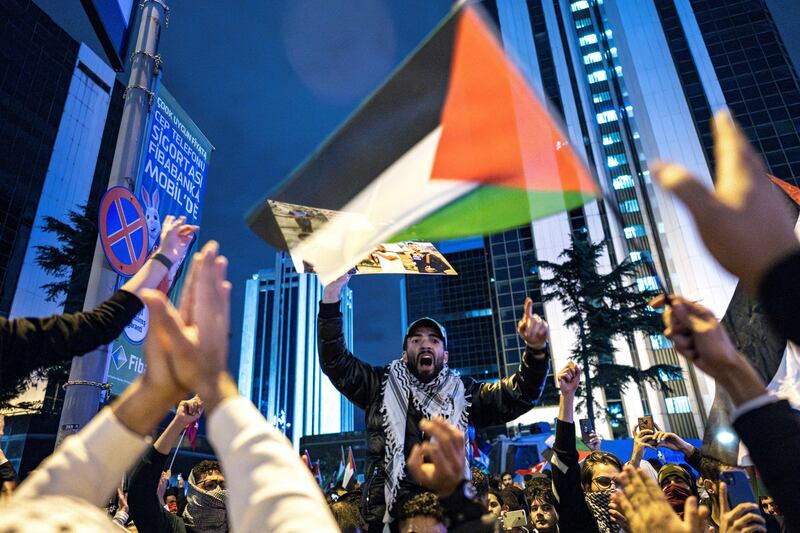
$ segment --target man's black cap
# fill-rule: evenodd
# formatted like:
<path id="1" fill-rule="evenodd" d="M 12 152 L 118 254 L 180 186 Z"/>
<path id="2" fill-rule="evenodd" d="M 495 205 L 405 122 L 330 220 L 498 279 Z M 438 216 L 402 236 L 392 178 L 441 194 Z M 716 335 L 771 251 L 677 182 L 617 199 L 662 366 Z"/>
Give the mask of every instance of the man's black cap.
<path id="1" fill-rule="evenodd" d="M 429 327 L 437 331 L 442 340 L 443 340 L 445 349 L 447 349 L 447 337 L 445 328 L 438 322 L 432 318 L 428 317 L 424 317 L 416 320 L 408 326 L 403 344 L 403 349 L 405 352 L 407 339 L 410 337 L 414 329 L 424 326 Z"/>

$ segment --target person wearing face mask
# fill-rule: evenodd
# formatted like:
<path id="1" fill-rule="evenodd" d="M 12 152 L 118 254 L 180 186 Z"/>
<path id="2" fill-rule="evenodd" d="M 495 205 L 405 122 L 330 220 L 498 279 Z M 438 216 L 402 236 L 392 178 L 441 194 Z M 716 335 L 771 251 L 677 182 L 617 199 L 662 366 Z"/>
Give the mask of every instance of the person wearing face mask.
<path id="1" fill-rule="evenodd" d="M 319 356 L 322 370 L 340 392 L 365 412 L 367 432 L 367 463 L 362 502 L 362 512 L 371 532 L 380 531 L 397 518 L 397 511 L 406 500 L 425 491 L 407 475 L 406 461 L 413 447 L 430 439 L 419 427 L 420 420 L 441 416 L 465 433 L 469 424 L 479 427 L 506 423 L 529 411 L 541 394 L 549 367 L 548 327 L 545 321 L 533 313 L 531 299 L 526 300 L 522 319 L 518 325 L 518 333 L 527 342 L 518 372 L 495 383 L 482 383 L 460 376 L 448 367 L 447 335 L 444 327 L 431 318 L 421 318 L 410 325 L 404 338 L 401 357 L 382 368 L 369 365 L 356 358 L 345 345 L 340 307 L 341 294 L 350 279 L 348 273 L 325 287 L 318 317 Z M 465 464 L 465 476 L 469 476 L 468 464 Z"/>
<path id="2" fill-rule="evenodd" d="M 666 464 L 658 471 L 658 482 L 669 503 L 678 516 L 683 519 L 685 502 L 691 496 L 697 496 L 691 474 L 681 466 L 674 464 Z"/>
<path id="3" fill-rule="evenodd" d="M 182 516 L 187 503 L 186 496 L 183 489 L 179 487 L 169 487 L 165 492 L 165 503 L 167 510 L 174 514 Z"/>
<path id="4" fill-rule="evenodd" d="M 579 465 L 574 420 L 574 403 L 575 395 L 581 379 L 581 370 L 575 363 L 569 362 L 557 375 L 560 392 L 559 414 L 556 423 L 555 441 L 553 447 L 554 454 L 551 459 L 553 479 L 553 492 L 556 499 L 556 510 L 560 519 L 559 527 L 563 531 L 573 531 L 585 533 L 617 533 L 625 522 L 625 518 L 610 498 L 616 489 L 616 477 L 622 472 L 622 463 L 615 455 L 601 451 L 594 451 Z"/>
<path id="5" fill-rule="evenodd" d="M 162 474 L 161 470 L 172 449 L 176 445 L 184 428 L 196 422 L 203 413 L 203 404 L 196 395 L 192 400 L 185 400 L 179 403 L 175 416 L 162 434 L 145 454 L 130 476 L 128 500 L 131 517 L 141 531 L 160 533 L 184 533 L 227 532 L 229 528 L 226 513 L 226 502 L 227 494 L 224 477 L 219 462 L 206 460 L 195 465 L 190 474 L 187 485 L 186 503 L 182 513 L 178 513 L 178 500 L 175 498 L 175 511 L 165 508 L 159 500 L 156 489 Z"/>

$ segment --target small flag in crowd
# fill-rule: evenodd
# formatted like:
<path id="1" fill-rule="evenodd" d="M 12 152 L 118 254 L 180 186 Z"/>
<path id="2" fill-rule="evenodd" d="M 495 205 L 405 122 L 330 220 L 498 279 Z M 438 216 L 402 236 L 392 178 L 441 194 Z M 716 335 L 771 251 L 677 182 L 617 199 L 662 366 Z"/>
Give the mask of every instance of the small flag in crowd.
<path id="1" fill-rule="evenodd" d="M 344 486 L 344 477 L 347 465 L 347 462 L 345 458 L 344 450 L 342 446 L 340 446 L 341 455 L 339 467 L 336 473 L 336 477 L 335 484 Z"/>
<path id="2" fill-rule="evenodd" d="M 490 460 L 488 456 L 482 451 L 478 445 L 477 441 L 474 438 L 471 443 L 472 447 L 472 461 L 474 465 L 482 467 L 484 469 L 488 469 Z"/>
<path id="3" fill-rule="evenodd" d="M 348 458 L 346 466 L 344 472 L 342 484 L 344 489 L 349 491 L 354 489 L 357 481 L 356 468 L 355 462 L 352 449 L 349 445 L 348 450 Z"/>
<path id="4" fill-rule="evenodd" d="M 315 479 L 320 487 L 323 487 L 323 480 L 320 468 L 320 465 L 319 460 L 317 460 L 312 470 Z"/>
<path id="5" fill-rule="evenodd" d="M 344 273 L 382 242 L 446 240 L 501 231 L 583 205 L 601 193 L 582 160 L 518 68 L 508 56 L 479 6 L 467 5 L 453 11 L 401 67 L 269 197 L 274 200 L 345 212 L 315 230 L 291 247 L 285 242 L 266 198 L 248 214 L 248 225 L 275 248 L 287 250 L 312 265 L 324 284 Z"/>
<path id="6" fill-rule="evenodd" d="M 191 447 L 194 452 L 196 448 L 199 426 L 199 420 L 197 420 L 192 423 L 186 426 L 185 430 Z"/>
<path id="7" fill-rule="evenodd" d="M 301 456 L 301 458 L 306 464 L 309 469 L 309 470 L 313 472 L 313 468 L 309 452 L 305 449 L 304 452 Z"/>

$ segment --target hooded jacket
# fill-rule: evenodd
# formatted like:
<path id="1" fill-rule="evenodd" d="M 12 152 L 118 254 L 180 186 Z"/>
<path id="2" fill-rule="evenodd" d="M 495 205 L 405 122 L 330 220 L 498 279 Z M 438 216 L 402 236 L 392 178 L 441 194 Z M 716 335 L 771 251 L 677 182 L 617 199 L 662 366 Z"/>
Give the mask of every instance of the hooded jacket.
<path id="1" fill-rule="evenodd" d="M 362 488 L 361 513 L 369 524 L 381 524 L 385 510 L 384 491 L 385 434 L 381 409 L 383 402 L 383 386 L 389 367 L 374 367 L 356 358 L 348 349 L 344 340 L 342 316 L 339 303 L 321 303 L 318 318 L 318 334 L 320 365 L 338 391 L 365 412 L 367 439 L 365 482 Z M 503 424 L 516 418 L 530 410 L 541 395 L 549 368 L 549 354 L 536 355 L 532 349 L 526 349 L 517 373 L 493 383 L 483 383 L 470 378 L 461 378 L 465 386 L 465 396 L 471 405 L 468 409 L 470 424 L 479 427 Z M 418 425 L 422 414 L 409 401 L 404 448 L 406 458 L 414 445 L 424 439 Z M 410 497 L 425 490 L 407 477 L 400 481 L 393 513 Z"/>

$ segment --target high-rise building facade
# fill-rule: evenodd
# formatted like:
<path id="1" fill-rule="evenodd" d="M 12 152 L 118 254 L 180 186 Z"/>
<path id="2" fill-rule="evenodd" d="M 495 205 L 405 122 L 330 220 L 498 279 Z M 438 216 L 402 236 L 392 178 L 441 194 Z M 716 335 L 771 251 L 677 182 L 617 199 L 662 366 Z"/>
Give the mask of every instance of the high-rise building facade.
<path id="1" fill-rule="evenodd" d="M 608 244 L 608 254 L 600 261 L 602 271 L 628 259 L 637 265 L 636 284 L 641 290 L 666 288 L 705 303 L 721 318 L 725 311 L 736 283 L 707 253 L 683 205 L 651 183 L 649 163 L 659 159 L 681 161 L 712 187 L 713 165 L 710 120 L 713 110 L 728 105 L 765 159 L 772 174 L 796 184 L 800 113 L 797 77 L 764 0 L 738 0 L 730 3 L 705 0 L 489 0 L 482 3 L 501 30 L 502 45 L 514 55 L 533 86 L 563 120 L 571 140 L 593 168 L 620 217 L 609 217 L 603 201 L 508 232 L 490 236 L 470 253 L 484 256 L 491 306 L 482 314 L 494 324 L 494 339 L 480 341 L 486 345 L 495 342 L 499 376 L 513 372 L 521 350 L 514 330 L 522 300 L 530 295 L 550 323 L 555 368 L 565 364 L 576 334 L 563 326 L 565 314 L 558 302 L 542 303 L 535 260 L 556 261 L 574 233 Z M 609 408 L 607 435 L 626 436 L 640 414 L 651 412 L 660 424 L 686 436 L 701 436 L 714 393 L 712 381 L 677 356 L 667 339 L 659 335 L 618 341 L 617 362 L 646 368 L 654 364 L 674 364 L 683 367 L 683 378 L 669 383 L 670 391 L 662 394 L 647 387 L 631 387 L 625 391 L 601 391 L 602 400 Z M 443 283 L 439 280 L 407 281 L 409 318 L 413 320 L 416 300 L 426 293 L 422 283 L 434 287 Z M 553 408 L 543 407 L 532 410 L 522 421 L 551 420 L 556 414 Z M 431 298 L 439 294 L 438 289 L 428 289 Z M 451 359 L 458 368 L 458 352 Z"/>
<path id="2" fill-rule="evenodd" d="M 74 40 L 30 0 L 1 0 L 0 5 L 0 170 L 0 313 L 4 316 L 42 316 L 63 311 L 77 311 L 82 305 L 86 286 L 79 272 L 70 274 L 75 281 L 65 303 L 48 301 L 42 285 L 55 281 L 38 266 L 36 246 L 57 245 L 57 237 L 40 229 L 47 216 L 64 221 L 69 210 L 80 211 L 84 204 L 97 204 L 106 188 L 122 111 L 124 88 L 111 68 L 85 45 Z M 65 378 L 56 370 L 22 396 L 12 401 L 13 405 L 26 404 L 24 409 L 6 407 L 6 454 L 19 471 L 25 473 L 52 452 L 63 395 L 60 386 Z"/>
<path id="3" fill-rule="evenodd" d="M 322 294 L 322 288 L 315 274 L 297 274 L 288 255 L 279 252 L 273 270 L 262 270 L 246 282 L 243 326 L 238 385 L 241 394 L 250 399 L 268 420 L 283 431 L 297 449 L 301 436 L 353 431 L 353 405 L 336 390 L 328 378 L 322 373 L 319 363 L 317 344 L 317 315 Z M 345 340 L 351 349 L 353 345 L 353 304 L 352 293 L 348 288 L 342 298 Z"/>

